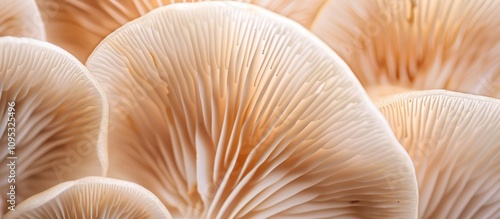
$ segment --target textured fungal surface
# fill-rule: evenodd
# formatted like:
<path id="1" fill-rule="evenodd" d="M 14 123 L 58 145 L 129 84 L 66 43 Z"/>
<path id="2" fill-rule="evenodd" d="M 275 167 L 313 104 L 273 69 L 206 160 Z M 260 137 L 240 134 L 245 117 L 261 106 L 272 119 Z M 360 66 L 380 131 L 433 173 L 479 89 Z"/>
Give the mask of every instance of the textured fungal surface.
<path id="1" fill-rule="evenodd" d="M 1 92 L 0 101 L 0 143 L 2 147 L 0 151 L 0 179 L 1 199 L 1 213 L 5 213 L 10 186 L 15 185 L 15 200 L 17 204 L 30 196 L 49 188 L 64 180 L 74 179 L 87 175 L 100 175 L 104 174 L 106 164 L 105 159 L 104 139 L 105 135 L 100 131 L 105 124 L 103 118 L 107 116 L 107 107 L 105 107 L 102 91 L 96 87 L 96 82 L 84 66 L 68 53 L 57 47 L 48 43 L 26 38 L 2 37 L 0 41 L 0 85 Z M 10 166 L 14 162 L 14 173 Z M 13 108 L 9 112 L 9 105 Z"/>
<path id="2" fill-rule="evenodd" d="M 416 169 L 419 188 L 419 218 L 500 218 L 500 100 L 440 90 L 407 93 L 392 97 L 380 102 L 380 109 L 387 118 L 396 136 L 411 156 Z"/>
<path id="3" fill-rule="evenodd" d="M 15 218 L 18 219 L 41 218 L 76 219 L 94 218 L 111 219 L 116 218 L 167 219 L 171 218 L 171 216 L 156 196 L 137 184 L 115 179 L 100 177 L 88 177 L 73 181 L 64 182 L 30 198 L 17 207 L 16 211 L 12 211 L 5 215 L 5 219 Z"/>
<path id="4" fill-rule="evenodd" d="M 417 193 L 414 171 L 409 157 L 393 136 L 389 127 L 363 90 L 345 63 L 323 43 L 300 25 L 268 11 L 249 4 L 230 2 L 205 2 L 193 4 L 174 4 L 156 10 L 124 26 L 106 38 L 89 57 L 87 67 L 103 86 L 110 101 L 109 142 L 110 176 L 135 182 L 155 193 L 175 218 L 327 218 L 333 217 L 376 218 L 396 217 L 411 218 L 416 215 Z"/>
<path id="5" fill-rule="evenodd" d="M 36 0 L 39 7 L 43 15 L 47 30 L 47 40 L 65 49 L 77 57 L 80 61 L 85 62 L 92 51 L 101 40 L 110 33 L 122 25 L 158 7 L 171 2 L 170 0 L 92 0 L 79 1 L 58 0 Z"/>
<path id="6" fill-rule="evenodd" d="M 333 48 L 348 64 L 364 86 L 369 90 L 372 97 L 394 93 L 403 90 L 444 89 L 494 97 L 500 97 L 500 30 L 500 1 L 492 0 L 467 1 L 461 0 L 357 0 L 353 1 L 329 0 L 316 18 L 311 30 Z M 386 89 L 387 85 L 398 88 L 394 90 Z"/>
<path id="7" fill-rule="evenodd" d="M 37 3 L 42 13 L 47 29 L 47 40 L 66 49 L 84 63 L 92 51 L 98 43 L 114 30 L 130 21 L 135 19 L 143 15 L 156 8 L 175 3 L 185 3 L 205 1 L 206 0 L 87 0 L 83 1 L 55 0 L 37 0 Z M 218 0 L 223 2 L 234 1 L 247 2 L 261 6 L 294 20 L 309 28 L 325 0 L 309 0 L 307 1 L 299 0 Z"/>

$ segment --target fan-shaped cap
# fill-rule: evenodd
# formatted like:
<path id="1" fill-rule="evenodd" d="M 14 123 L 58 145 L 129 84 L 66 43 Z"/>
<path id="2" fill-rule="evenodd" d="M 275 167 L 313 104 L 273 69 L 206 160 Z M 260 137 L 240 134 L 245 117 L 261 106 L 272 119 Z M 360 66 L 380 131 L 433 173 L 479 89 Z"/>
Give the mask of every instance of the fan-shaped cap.
<path id="1" fill-rule="evenodd" d="M 0 150 L 0 178 L 5 179 L 0 181 L 0 185 L 2 201 L 1 211 L 5 212 L 7 206 L 5 200 L 10 199 L 9 191 L 11 186 L 15 186 L 15 200 L 16 204 L 30 196 L 49 188 L 63 181 L 82 177 L 88 175 L 104 175 L 107 164 L 105 141 L 106 134 L 105 130 L 108 112 L 107 103 L 101 89 L 85 67 L 75 58 L 65 51 L 49 43 L 27 38 L 1 37 L 0 42 L 0 83 L 1 90 L 0 107 L 0 133 L 3 133 L 0 142 L 3 146 Z"/>
<path id="2" fill-rule="evenodd" d="M 34 0 L 2 0 L 0 3 L 0 36 L 7 36 L 28 37 L 43 40 L 45 39 L 45 33 L 44 24 L 37 6 Z"/>
<path id="3" fill-rule="evenodd" d="M 467 1 L 461 0 L 380 0 L 376 1 L 370 0 L 347 1 L 341 0 L 329 0 L 311 28 L 312 32 L 325 41 L 345 60 L 365 87 L 374 87 L 372 96 L 381 93 L 377 89 L 384 89 L 387 85 L 415 90 L 434 89 L 444 89 L 496 97 L 500 97 L 500 31 L 500 21 L 500 1 L 490 0 Z M 395 93 L 406 89 L 396 89 Z"/>
<path id="4" fill-rule="evenodd" d="M 234 2 L 203 2 L 170 5 L 156 10 L 120 28 L 103 40 L 89 58 L 86 66 L 103 86 L 110 101 L 110 127 L 109 132 L 110 176 L 130 180 L 142 185 L 157 195 L 167 207 L 174 217 L 209 218 L 280 218 L 387 217 L 412 218 L 416 213 L 417 195 L 414 171 L 409 157 L 391 133 L 390 128 L 344 62 L 327 46 L 299 24 L 257 6 Z"/>
<path id="5" fill-rule="evenodd" d="M 419 218 L 500 218 L 500 101 L 496 99 L 441 90 L 406 93 L 391 97 L 380 102 L 380 109 L 387 118 L 400 142 L 411 156 L 416 169 L 419 186 Z"/>
<path id="6" fill-rule="evenodd" d="M 100 177 L 87 177 L 74 181 L 70 181 L 59 184 L 47 190 L 28 199 L 20 204 L 15 211 L 11 211 L 5 215 L 5 219 L 16 218 L 56 218 L 60 219 L 93 218 L 111 219 L 120 218 L 150 218 L 167 219 L 172 218 L 167 210 L 156 196 L 146 189 L 139 185 L 129 182 L 110 178 Z"/>

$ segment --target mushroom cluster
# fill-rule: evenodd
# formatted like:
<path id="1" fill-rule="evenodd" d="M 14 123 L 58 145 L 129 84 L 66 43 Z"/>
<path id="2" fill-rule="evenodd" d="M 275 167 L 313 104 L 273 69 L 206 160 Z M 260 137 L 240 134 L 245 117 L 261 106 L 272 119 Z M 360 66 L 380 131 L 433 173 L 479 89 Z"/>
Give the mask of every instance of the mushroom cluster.
<path id="1" fill-rule="evenodd" d="M 10 218 L 500 218 L 500 99 L 500 6 L 500 1 L 362 0 L 225 1 L 107 0 L 25 0 L 0 3 L 0 121 L 0 190 L 0 216 Z"/>

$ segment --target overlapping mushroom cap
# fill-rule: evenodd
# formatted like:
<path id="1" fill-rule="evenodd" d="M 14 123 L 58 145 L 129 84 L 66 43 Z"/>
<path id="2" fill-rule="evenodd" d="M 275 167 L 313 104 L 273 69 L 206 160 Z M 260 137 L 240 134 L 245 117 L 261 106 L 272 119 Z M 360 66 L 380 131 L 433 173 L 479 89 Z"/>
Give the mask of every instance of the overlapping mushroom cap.
<path id="1" fill-rule="evenodd" d="M 47 36 L 48 41 L 62 47 L 83 62 L 85 62 L 88 56 L 98 43 L 106 36 L 114 30 L 124 24 L 157 7 L 163 1 L 149 0 L 132 1 L 126 0 L 92 0 L 78 1 L 56 0 L 37 0 L 40 9 L 44 15 L 44 19 L 46 24 Z"/>
<path id="2" fill-rule="evenodd" d="M 88 175 L 104 175 L 106 166 L 105 129 L 108 109 L 102 91 L 83 64 L 64 50 L 48 43 L 26 38 L 2 37 L 0 41 L 0 86 L 1 90 L 0 103 L 0 133 L 2 133 L 0 155 L 0 179 L 0 185 L 2 201 L 0 213 L 5 213 L 11 184 L 15 186 L 15 200 L 16 204 L 33 195 L 66 180 L 76 179 Z M 14 162 L 13 168 L 6 165 Z M 10 181 L 6 179 L 15 179 Z"/>
<path id="3" fill-rule="evenodd" d="M 17 207 L 16 211 L 12 211 L 5 215 L 5 219 L 16 218 L 47 218 L 70 219 L 100 218 L 105 219 L 128 218 L 169 219 L 171 216 L 156 196 L 144 188 L 134 183 L 120 180 L 102 177 L 87 177 L 74 181 L 70 181 L 59 184 L 41 193 L 29 198 Z"/>
<path id="4" fill-rule="evenodd" d="M 479 0 L 475 1 L 453 0 L 357 0 L 353 1 L 329 0 L 310 29 L 333 48 L 347 62 L 369 93 L 374 99 L 407 90 L 443 89 L 496 97 L 500 97 L 500 38 L 500 0 Z"/>
<path id="5" fill-rule="evenodd" d="M 45 39 L 45 33 L 44 24 L 41 17 L 40 13 L 34 0 L 2 0 L 0 3 L 0 36 L 9 36 L 28 37 L 43 40 Z"/>
<path id="6" fill-rule="evenodd" d="M 248 4 L 229 2 L 204 2 L 193 4 L 175 4 L 158 9 L 124 26 L 106 38 L 89 57 L 87 66 L 103 86 L 110 101 L 110 121 L 109 132 L 110 176 L 135 182 L 155 193 L 175 217 L 216 218 L 265 218 L 270 217 L 305 218 L 358 217 L 383 218 L 392 217 L 411 218 L 416 216 L 417 194 L 414 171 L 409 157 L 393 136 L 390 129 L 345 63 L 323 43 L 298 24 L 268 11 Z"/>
<path id="7" fill-rule="evenodd" d="M 85 62 L 92 51 L 98 43 L 114 30 L 128 22 L 156 8 L 173 3 L 186 2 L 198 2 L 204 0 L 97 0 L 73 1 L 61 0 L 37 0 L 38 5 L 43 13 L 47 29 L 48 41 L 62 47 L 70 52 L 83 62 Z M 325 0 L 314 0 L 310 1 L 294 0 L 290 1 L 286 0 L 230 0 L 233 1 L 241 1 L 250 2 L 281 14 L 297 21 L 307 27 L 312 23 L 315 17 Z"/>
<path id="8" fill-rule="evenodd" d="M 438 90 L 407 93 L 388 98 L 380 102 L 380 108 L 390 123 L 396 136 L 411 156 L 417 172 L 417 178 L 419 186 L 419 218 L 500 218 L 500 101 L 496 99 L 447 91 Z"/>

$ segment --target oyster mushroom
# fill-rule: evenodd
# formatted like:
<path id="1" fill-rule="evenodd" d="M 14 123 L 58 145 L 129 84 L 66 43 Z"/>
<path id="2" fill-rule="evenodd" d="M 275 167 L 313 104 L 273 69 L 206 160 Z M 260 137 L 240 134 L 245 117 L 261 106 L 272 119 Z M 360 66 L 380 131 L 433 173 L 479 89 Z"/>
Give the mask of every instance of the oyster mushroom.
<path id="1" fill-rule="evenodd" d="M 9 36 L 28 37 L 43 40 L 45 39 L 45 31 L 43 21 L 41 17 L 40 13 L 34 0 L 2 0 L 0 3 L 0 36 Z"/>
<path id="2" fill-rule="evenodd" d="M 168 211 L 154 194 L 142 187 L 134 183 L 120 180 L 102 177 L 87 177 L 74 181 L 70 181 L 59 184 L 41 193 L 31 197 L 19 205 L 16 210 L 10 212 L 5 215 L 4 219 L 17 218 L 56 218 L 60 219 L 79 218 L 99 218 L 104 219 L 127 218 L 150 218 L 167 219 L 172 218 Z"/>
<path id="3" fill-rule="evenodd" d="M 419 218 L 500 218 L 500 100 L 473 95 L 440 90 L 432 90 L 400 94 L 381 101 L 379 105 L 381 111 L 386 117 L 400 142 L 409 153 L 415 165 L 419 187 Z"/>
<path id="4" fill-rule="evenodd" d="M 461 0 L 442 0 L 438 1 L 426 0 L 361 0 L 355 1 L 329 0 L 310 29 L 328 44 L 346 61 L 363 85 L 375 100 L 387 95 L 410 90 L 443 89 L 494 97 L 500 97 L 500 29 L 500 1 L 492 0 L 467 1 Z"/>
<path id="5" fill-rule="evenodd" d="M 1 115 L 0 130 L 1 135 L 0 163 L 2 167 L 0 171 L 0 191 L 6 191 L 0 194 L 2 201 L 0 213 L 4 214 L 8 207 L 18 204 L 25 199 L 35 194 L 66 180 L 76 179 L 88 175 L 104 175 L 106 169 L 105 130 L 108 112 L 107 104 L 101 89 L 83 64 L 64 50 L 49 43 L 27 38 L 0 37 L 0 76 L 1 82 L 0 111 Z M 4 200 L 14 199 L 11 204 Z"/>
<path id="6" fill-rule="evenodd" d="M 119 28 L 100 43 L 88 59 L 87 66 L 103 87 L 110 102 L 109 150 L 110 158 L 109 176 L 138 183 L 156 194 L 175 218 L 319 218 L 346 217 L 385 218 L 389 217 L 416 218 L 417 200 L 416 180 L 410 158 L 391 133 L 390 128 L 344 62 L 321 41 L 297 23 L 256 6 L 234 2 L 204 2 L 193 4 L 174 4 L 157 9 Z"/>

